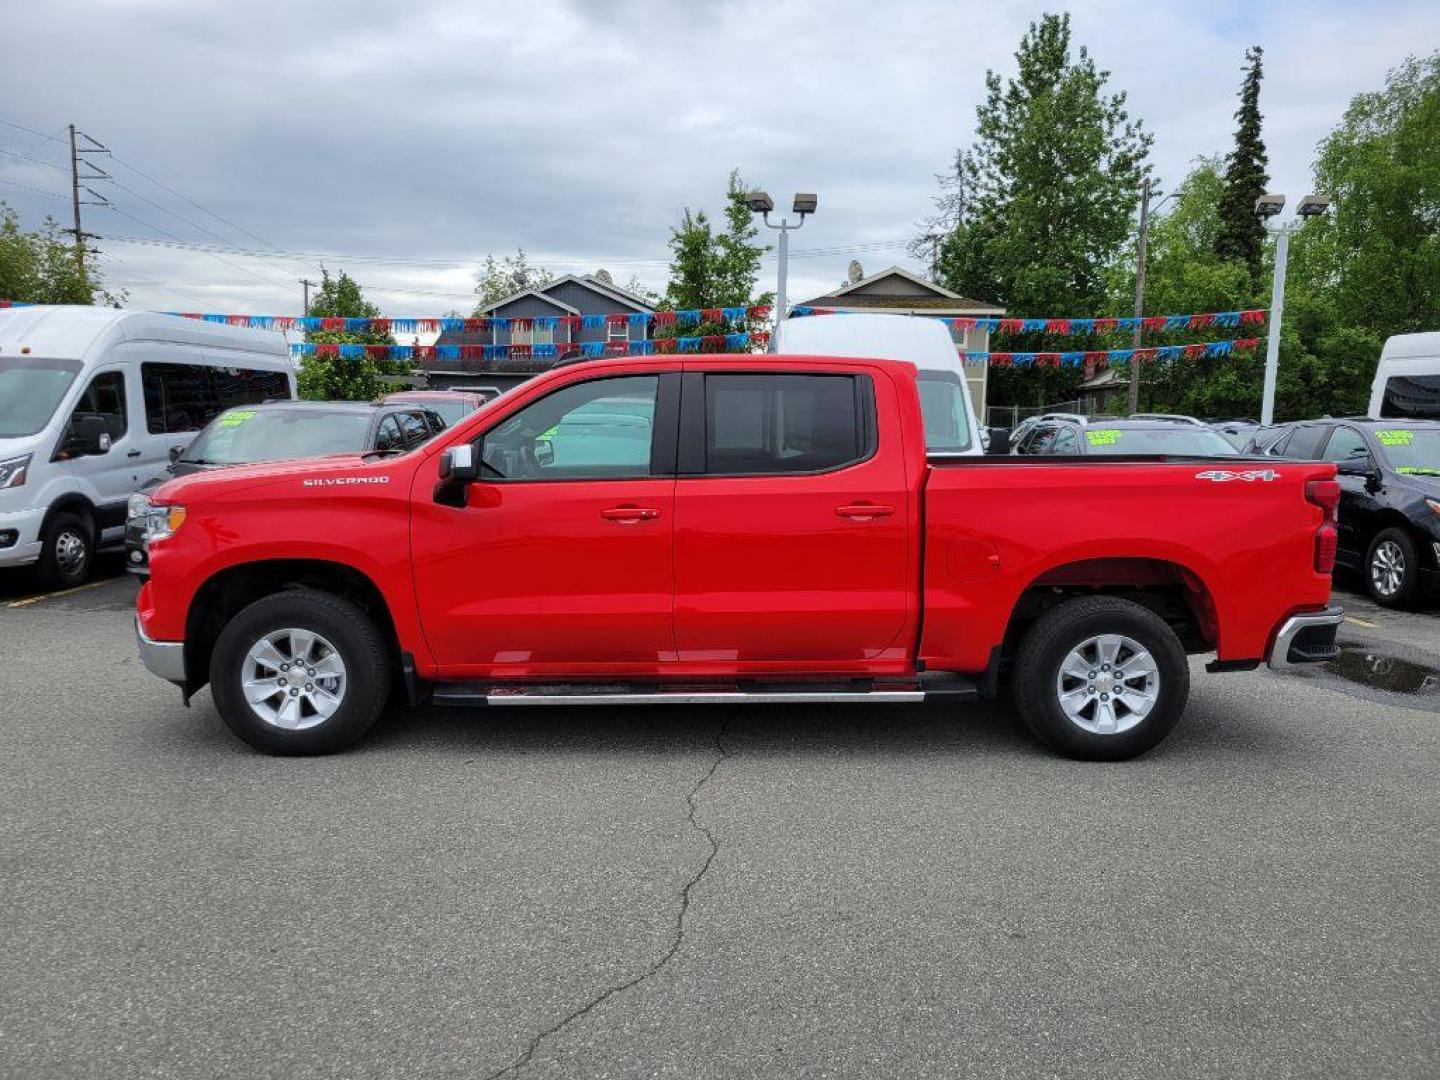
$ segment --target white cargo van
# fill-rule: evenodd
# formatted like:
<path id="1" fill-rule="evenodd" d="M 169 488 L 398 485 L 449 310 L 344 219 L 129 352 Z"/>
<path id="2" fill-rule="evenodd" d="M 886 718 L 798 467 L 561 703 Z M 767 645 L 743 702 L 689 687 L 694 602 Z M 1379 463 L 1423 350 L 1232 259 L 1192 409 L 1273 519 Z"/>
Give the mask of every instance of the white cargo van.
<path id="1" fill-rule="evenodd" d="M 1367 416 L 1377 419 L 1440 419 L 1440 333 L 1430 332 L 1391 336 L 1384 344 L 1373 384 Z"/>
<path id="2" fill-rule="evenodd" d="M 234 405 L 295 396 L 294 372 L 282 334 L 239 328 L 155 313 L 89 307 L 33 306 L 0 310 L 0 568 L 34 564 L 47 585 L 76 585 L 90 576 L 95 550 L 122 544 L 128 495 L 166 468 L 172 450 L 183 448 L 214 415 Z"/>
<path id="3" fill-rule="evenodd" d="M 913 363 L 918 368 L 918 386 L 929 454 L 940 456 L 980 456 L 984 453 L 960 355 L 947 327 L 937 319 L 893 314 L 854 313 L 786 320 L 780 329 L 777 353 L 789 355 L 814 355 L 901 360 Z"/>

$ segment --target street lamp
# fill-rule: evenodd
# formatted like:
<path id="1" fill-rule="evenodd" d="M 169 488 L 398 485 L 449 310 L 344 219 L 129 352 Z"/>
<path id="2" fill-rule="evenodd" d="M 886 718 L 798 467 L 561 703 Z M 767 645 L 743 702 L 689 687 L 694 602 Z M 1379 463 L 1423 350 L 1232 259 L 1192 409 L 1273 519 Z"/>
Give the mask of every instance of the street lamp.
<path id="1" fill-rule="evenodd" d="M 1266 229 L 1277 238 L 1267 342 L 1266 362 L 1262 396 L 1261 423 L 1268 426 L 1273 423 L 1274 400 L 1278 368 L 1278 355 L 1290 237 L 1302 227 L 1306 220 L 1323 215 L 1333 201 L 1326 195 L 1306 194 L 1296 206 L 1297 219 L 1272 226 L 1267 223 L 1283 211 L 1286 200 L 1284 194 L 1266 193 L 1256 199 L 1254 211 L 1266 224 Z"/>
<path id="2" fill-rule="evenodd" d="M 814 193 L 797 193 L 793 198 L 792 213 L 798 215 L 798 224 L 790 225 L 787 219 L 782 219 L 778 224 L 770 222 L 769 215 L 774 209 L 774 202 L 768 194 L 762 191 L 752 191 L 746 197 L 746 204 L 752 212 L 760 214 L 766 226 L 779 231 L 777 285 L 775 305 L 775 325 L 770 341 L 770 351 L 774 352 L 777 348 L 782 324 L 787 312 L 788 232 L 802 228 L 806 215 L 816 213 L 818 199 Z"/>

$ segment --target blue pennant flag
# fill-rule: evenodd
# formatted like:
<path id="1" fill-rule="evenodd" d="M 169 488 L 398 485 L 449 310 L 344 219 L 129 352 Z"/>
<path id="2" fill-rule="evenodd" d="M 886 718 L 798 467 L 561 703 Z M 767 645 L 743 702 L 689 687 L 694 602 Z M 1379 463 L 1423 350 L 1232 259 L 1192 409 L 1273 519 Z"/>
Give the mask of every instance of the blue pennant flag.
<path id="1" fill-rule="evenodd" d="M 354 333 L 362 333 L 368 331 L 370 323 L 369 318 L 352 318 L 345 319 L 345 328 L 347 332 Z"/>
<path id="2" fill-rule="evenodd" d="M 701 318 L 701 311 L 698 309 L 683 309 L 675 311 L 677 323 L 699 324 Z"/>
<path id="3" fill-rule="evenodd" d="M 1035 353 L 1016 353 L 1012 354 L 1012 363 L 1016 366 L 1028 366 L 1033 364 L 1035 360 Z"/>
<path id="4" fill-rule="evenodd" d="M 981 351 L 969 351 L 965 353 L 965 362 L 972 365 L 988 363 L 989 353 Z"/>
<path id="5" fill-rule="evenodd" d="M 344 343 L 339 346 L 339 355 L 343 358 L 355 359 L 364 357 L 365 353 L 364 345 L 351 343 Z"/>
<path id="6" fill-rule="evenodd" d="M 1030 332 L 1033 331 L 1045 331 L 1048 320 L 1044 319 L 1026 319 L 1022 321 L 1022 331 Z"/>
<path id="7" fill-rule="evenodd" d="M 225 315 L 215 314 L 205 314 L 203 317 L 203 321 L 214 323 L 226 323 Z"/>
<path id="8" fill-rule="evenodd" d="M 1122 317 L 1117 320 L 1117 329 L 1124 331 L 1132 331 L 1140 327 L 1142 319 L 1135 317 Z"/>
<path id="9" fill-rule="evenodd" d="M 999 326 L 1000 320 L 996 318 L 982 318 L 976 320 L 976 329 L 983 330 L 989 332 L 995 332 Z"/>
<path id="10" fill-rule="evenodd" d="M 456 360 L 460 359 L 460 347 L 457 345 L 437 345 L 435 351 L 437 359 L 448 360 Z"/>
<path id="11" fill-rule="evenodd" d="M 1109 363 L 1113 364 L 1125 362 L 1129 362 L 1133 359 L 1134 353 L 1134 349 L 1118 349 L 1108 351 L 1108 359 Z"/>
<path id="12" fill-rule="evenodd" d="M 1095 323 L 1095 319 L 1091 318 L 1086 318 L 1082 319 L 1074 319 L 1070 320 L 1071 334 L 1088 335 L 1094 333 Z"/>
<path id="13" fill-rule="evenodd" d="M 629 352 L 633 355 L 644 356 L 651 355 L 654 349 L 654 345 L 653 341 L 647 340 L 638 340 L 630 344 Z"/>
<path id="14" fill-rule="evenodd" d="M 1189 327 L 1190 317 L 1186 315 L 1170 315 L 1165 317 L 1165 323 L 1164 328 L 1166 332 L 1186 329 Z"/>
<path id="15" fill-rule="evenodd" d="M 411 360 L 413 356 L 413 350 L 412 346 L 406 345 L 394 345 L 390 347 L 390 358 L 398 360 Z"/>
<path id="16" fill-rule="evenodd" d="M 1061 364 L 1068 366 L 1081 366 L 1084 362 L 1084 352 L 1065 352 L 1061 354 Z"/>
<path id="17" fill-rule="evenodd" d="M 800 305 L 790 308 L 790 317 L 805 317 L 813 315 L 813 308 L 808 306 Z"/>
<path id="18" fill-rule="evenodd" d="M 741 306 L 739 307 L 726 307 L 722 309 L 722 314 L 725 320 L 732 322 L 739 321 L 746 319 L 748 314 L 748 308 Z"/>
<path id="19" fill-rule="evenodd" d="M 557 317 L 553 316 L 538 316 L 533 318 L 533 327 L 538 330 L 554 330 L 557 324 Z"/>
<path id="20" fill-rule="evenodd" d="M 581 329 L 588 330 L 604 329 L 606 322 L 605 315 L 582 315 L 581 324 Z"/>
<path id="21" fill-rule="evenodd" d="M 589 357 L 599 357 L 603 356 L 606 344 L 604 341 L 582 342 L 581 347 L 582 355 Z"/>
<path id="22" fill-rule="evenodd" d="M 504 358 L 507 350 L 506 346 L 494 344 L 484 345 L 483 354 L 483 359 L 487 361 L 491 361 Z"/>
<path id="23" fill-rule="evenodd" d="M 748 349 L 749 344 L 749 336 L 748 332 L 736 332 L 725 335 L 725 347 L 731 351 Z"/>
<path id="24" fill-rule="evenodd" d="M 1207 347 L 1206 352 L 1206 357 L 1220 357 L 1228 355 L 1232 352 L 1233 346 L 1233 342 L 1229 340 L 1211 342 Z"/>
<path id="25" fill-rule="evenodd" d="M 490 317 L 490 325 L 492 329 L 509 330 L 511 321 L 508 317 L 497 317 Z M 461 324 L 463 328 L 463 320 Z"/>
<path id="26" fill-rule="evenodd" d="M 697 336 L 681 337 L 676 339 L 678 349 L 682 352 L 698 352 L 701 344 L 701 338 Z"/>
<path id="27" fill-rule="evenodd" d="M 1213 325 L 1218 327 L 1233 328 L 1240 326 L 1241 311 L 1228 311 L 1214 314 Z"/>
<path id="28" fill-rule="evenodd" d="M 442 318 L 439 322 L 441 332 L 450 333 L 462 332 L 464 328 L 464 320 L 460 318 Z"/>
<path id="29" fill-rule="evenodd" d="M 409 334 L 413 334 L 417 332 L 417 320 L 409 318 L 393 319 L 391 325 L 393 333 Z"/>
<path id="30" fill-rule="evenodd" d="M 1180 358 L 1183 352 L 1183 346 L 1162 346 L 1156 349 L 1156 360 L 1175 360 Z"/>
<path id="31" fill-rule="evenodd" d="M 292 355 L 301 356 L 309 356 L 314 354 L 315 350 L 315 345 L 311 343 L 294 343 L 290 345 L 290 351 Z"/>
<path id="32" fill-rule="evenodd" d="M 555 344 L 539 344 L 532 347 L 532 356 L 539 359 L 551 359 L 555 358 L 557 353 Z"/>
<path id="33" fill-rule="evenodd" d="M 647 313 L 631 313 L 628 317 L 628 324 L 631 328 L 642 329 L 651 321 L 651 315 Z"/>

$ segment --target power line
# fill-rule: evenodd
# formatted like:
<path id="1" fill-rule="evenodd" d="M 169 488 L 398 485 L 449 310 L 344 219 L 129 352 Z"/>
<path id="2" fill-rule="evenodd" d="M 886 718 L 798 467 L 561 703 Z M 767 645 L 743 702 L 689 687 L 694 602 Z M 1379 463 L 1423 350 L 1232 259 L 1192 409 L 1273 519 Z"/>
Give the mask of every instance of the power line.
<path id="1" fill-rule="evenodd" d="M 245 234 L 268 248 L 274 249 L 274 245 L 252 231 L 213 211 L 119 157 L 112 154 L 112 159 L 121 165 L 157 186 L 239 232 Z"/>
<path id="2" fill-rule="evenodd" d="M 58 199 L 65 201 L 69 199 L 68 195 L 53 192 L 42 189 L 32 187 L 2 178 L 0 178 L 0 182 L 20 189 Z"/>
<path id="3" fill-rule="evenodd" d="M 285 289 L 289 287 L 273 279 L 227 260 L 213 252 L 203 252 L 211 257 L 233 269 L 238 270 L 278 288 Z M 107 208 L 139 224 L 144 227 L 168 237 L 182 245 L 184 242 L 165 230 L 143 220 L 112 204 Z M 113 241 L 114 238 L 105 238 Z"/>

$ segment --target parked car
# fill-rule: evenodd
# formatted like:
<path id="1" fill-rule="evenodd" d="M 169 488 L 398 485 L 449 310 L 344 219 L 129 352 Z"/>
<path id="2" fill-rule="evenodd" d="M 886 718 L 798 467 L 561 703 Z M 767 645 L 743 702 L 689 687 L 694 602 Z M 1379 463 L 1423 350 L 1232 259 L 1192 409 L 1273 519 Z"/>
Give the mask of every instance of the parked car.
<path id="1" fill-rule="evenodd" d="M 1127 758 L 1156 745 L 1178 722 L 1188 694 L 1187 653 L 1216 652 L 1211 671 L 1328 660 L 1342 612 L 1329 606 L 1337 487 L 1332 464 L 1277 461 L 1261 479 L 1187 460 L 1061 460 L 931 455 L 915 366 L 877 359 L 709 355 L 614 359 L 559 368 L 542 374 L 413 452 L 391 457 L 358 454 L 230 469 L 169 480 L 155 492 L 150 576 L 137 597 L 138 646 L 146 668 L 192 695 L 208 682 L 221 717 L 241 739 L 272 753 L 328 753 L 355 742 L 374 723 L 396 680 L 411 701 L 455 705 L 960 701 L 997 694 L 1004 677 L 1029 728 L 1059 752 L 1096 760 Z M 555 445 L 568 429 L 604 424 L 614 436 Z"/>
<path id="2" fill-rule="evenodd" d="M 33 566 L 42 582 L 55 588 L 79 585 L 90 577 L 96 551 L 122 544 L 128 495 L 164 470 L 173 449 L 183 446 L 218 413 L 229 406 L 294 396 L 294 376 L 284 339 L 276 333 L 206 323 L 163 314 L 92 307 L 29 306 L 0 310 L 0 568 Z"/>
<path id="3" fill-rule="evenodd" d="M 1260 425 L 1252 431 L 1249 438 L 1242 449 L 1242 453 L 1253 455 L 1262 455 L 1271 453 L 1274 449 L 1292 430 L 1294 426 L 1292 421 L 1278 424 Z"/>
<path id="4" fill-rule="evenodd" d="M 419 446 L 447 427 L 439 413 L 427 407 L 405 403 L 288 401 L 253 405 L 226 411 L 214 419 L 185 449 L 176 451 L 167 470 L 140 487 L 128 500 L 125 533 L 126 566 L 130 572 L 143 576 L 148 573 L 148 541 L 157 528 L 163 528 L 164 513 L 153 510 L 150 496 L 165 480 L 239 465 L 356 453 L 396 454 Z"/>
<path id="5" fill-rule="evenodd" d="M 485 404 L 491 397 L 478 392 L 451 390 L 412 390 L 392 393 L 381 398 L 381 404 L 409 404 L 422 406 L 438 413 L 447 426 L 452 426 Z"/>
<path id="6" fill-rule="evenodd" d="M 1374 380 L 1367 416 L 1379 419 L 1440 419 L 1440 333 L 1430 332 L 1392 336 L 1384 344 Z"/>
<path id="7" fill-rule="evenodd" d="M 1341 488 L 1337 564 L 1362 572 L 1369 595 L 1378 603 L 1392 607 L 1412 606 L 1421 596 L 1440 594 L 1440 421 L 1348 419 L 1296 423 L 1274 452 L 1286 459 L 1321 460 L 1336 463 Z"/>
<path id="8" fill-rule="evenodd" d="M 1210 426 L 1224 438 L 1238 451 L 1245 451 L 1252 437 L 1262 429 L 1258 421 L 1250 420 L 1226 420 L 1213 422 Z"/>
<path id="9" fill-rule="evenodd" d="M 1022 443 L 1012 448 L 1013 453 L 1021 455 L 1157 455 L 1219 457 L 1234 456 L 1237 452 L 1231 444 L 1211 429 L 1165 419 L 1158 420 L 1116 419 L 1097 418 L 1088 420 L 1070 418 L 1043 421 L 1032 428 Z"/>
<path id="10" fill-rule="evenodd" d="M 1188 415 L 1161 413 L 1134 413 L 1129 415 L 1128 419 L 1168 422 L 1184 424 L 1200 427 L 1206 426 L 1204 422 L 1197 418 Z"/>
<path id="11" fill-rule="evenodd" d="M 1088 422 L 1089 417 L 1082 414 L 1057 412 L 1051 413 L 1033 415 L 1022 419 L 1010 432 L 1010 452 L 1014 452 L 1014 448 L 1024 442 L 1027 435 L 1041 422 L 1067 420 L 1082 424 Z"/>

